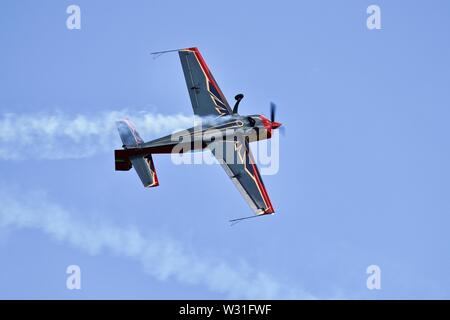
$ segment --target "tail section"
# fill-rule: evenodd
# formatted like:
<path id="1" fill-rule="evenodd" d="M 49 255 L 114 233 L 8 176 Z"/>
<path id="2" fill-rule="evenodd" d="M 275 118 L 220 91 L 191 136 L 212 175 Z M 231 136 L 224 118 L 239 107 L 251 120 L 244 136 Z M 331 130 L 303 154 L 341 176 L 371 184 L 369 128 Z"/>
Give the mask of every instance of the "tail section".
<path id="1" fill-rule="evenodd" d="M 141 144 L 143 143 L 143 141 L 136 129 L 133 123 L 128 119 L 122 119 L 124 120 L 117 121 L 116 124 L 120 136 L 123 143 L 123 147 L 136 147 Z"/>
<path id="2" fill-rule="evenodd" d="M 118 171 L 128 171 L 132 168 L 132 164 L 130 160 L 129 156 L 126 150 L 115 150 L 115 170 Z"/>
<path id="3" fill-rule="evenodd" d="M 155 187 L 159 185 L 158 179 L 156 173 L 151 155 L 144 156 L 146 157 L 134 156 L 130 158 L 132 165 L 136 171 L 144 186 L 145 187 Z"/>
<path id="4" fill-rule="evenodd" d="M 134 167 L 145 188 L 146 187 L 157 187 L 159 184 L 151 154 L 141 155 L 131 155 L 128 149 L 134 149 L 143 143 L 143 141 L 135 127 L 130 120 L 126 119 L 124 120 L 116 121 L 117 126 L 123 145 L 124 149 L 120 150 L 115 150 L 115 167 L 116 171 L 127 171 Z"/>

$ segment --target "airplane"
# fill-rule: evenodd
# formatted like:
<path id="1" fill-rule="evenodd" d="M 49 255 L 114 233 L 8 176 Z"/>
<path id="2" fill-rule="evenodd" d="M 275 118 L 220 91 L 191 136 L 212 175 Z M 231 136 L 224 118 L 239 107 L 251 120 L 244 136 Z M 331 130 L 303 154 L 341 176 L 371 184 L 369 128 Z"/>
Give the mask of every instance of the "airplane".
<path id="1" fill-rule="evenodd" d="M 239 94 L 235 96 L 235 106 L 231 108 L 197 47 L 156 52 L 151 54 L 159 55 L 169 52 L 178 52 L 191 102 L 194 114 L 201 119 L 206 119 L 199 124 L 182 131 L 147 142 L 143 141 L 135 127 L 128 118 L 116 122 L 119 133 L 123 144 L 121 149 L 115 150 L 115 171 L 127 171 L 134 168 L 145 187 L 157 187 L 159 183 L 152 156 L 156 154 L 166 154 L 210 150 L 224 169 L 246 201 L 254 212 L 253 216 L 230 220 L 231 222 L 254 217 L 273 214 L 275 211 L 267 192 L 249 146 L 250 142 L 272 138 L 272 131 L 280 128 L 282 124 L 275 121 L 275 104 L 271 103 L 270 120 L 263 115 L 239 115 L 238 110 L 239 104 L 245 95 Z"/>

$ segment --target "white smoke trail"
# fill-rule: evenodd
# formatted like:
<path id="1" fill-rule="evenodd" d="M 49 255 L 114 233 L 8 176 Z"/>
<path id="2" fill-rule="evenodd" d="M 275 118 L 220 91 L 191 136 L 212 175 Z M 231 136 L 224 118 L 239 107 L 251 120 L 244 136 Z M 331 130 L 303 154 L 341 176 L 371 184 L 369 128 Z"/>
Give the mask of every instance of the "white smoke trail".
<path id="1" fill-rule="evenodd" d="M 183 129 L 193 126 L 195 118 L 191 116 L 177 115 L 165 115 L 142 112 L 134 113 L 125 110 L 123 111 L 110 111 L 91 116 L 78 114 L 74 116 L 68 116 L 61 113 L 49 114 L 21 114 L 7 113 L 0 116 L 0 159 L 6 160 L 23 159 L 30 157 L 34 159 L 65 159 L 89 157 L 104 152 L 109 152 L 121 146 L 121 142 L 115 126 L 115 121 L 128 116 L 135 124 L 141 136 L 145 139 L 164 133 L 169 134 L 178 129 Z"/>
<path id="2" fill-rule="evenodd" d="M 282 285 L 270 276 L 245 264 L 235 267 L 220 260 L 201 257 L 187 251 L 181 244 L 167 236 L 144 234 L 134 227 L 125 228 L 102 223 L 88 223 L 74 219 L 70 213 L 58 205 L 48 201 L 43 193 L 37 193 L 18 196 L 13 196 L 10 191 L 0 188 L 0 228 L 27 228 L 38 229 L 55 240 L 63 242 L 94 255 L 106 252 L 133 259 L 142 264 L 144 271 L 160 280 L 172 279 L 184 284 L 205 285 L 209 290 L 223 294 L 229 298 L 255 299 L 286 298 L 314 298 L 303 291 Z"/>

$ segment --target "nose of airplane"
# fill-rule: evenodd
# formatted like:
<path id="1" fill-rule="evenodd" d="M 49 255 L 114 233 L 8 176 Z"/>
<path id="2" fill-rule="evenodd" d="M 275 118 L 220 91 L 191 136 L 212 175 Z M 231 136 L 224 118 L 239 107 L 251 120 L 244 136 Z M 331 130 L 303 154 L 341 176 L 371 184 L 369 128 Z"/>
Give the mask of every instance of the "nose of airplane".
<path id="1" fill-rule="evenodd" d="M 276 129 L 280 127 L 282 124 L 278 122 L 274 121 L 272 121 L 271 125 L 272 129 Z"/>

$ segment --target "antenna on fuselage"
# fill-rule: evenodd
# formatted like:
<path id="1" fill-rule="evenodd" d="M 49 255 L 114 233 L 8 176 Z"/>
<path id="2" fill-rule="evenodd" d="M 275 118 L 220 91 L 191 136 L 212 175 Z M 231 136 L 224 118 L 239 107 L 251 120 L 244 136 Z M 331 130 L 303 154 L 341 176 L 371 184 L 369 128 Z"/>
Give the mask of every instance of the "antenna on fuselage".
<path id="1" fill-rule="evenodd" d="M 233 114 L 238 114 L 238 107 L 240 102 L 244 97 L 244 96 L 241 92 L 239 95 L 238 93 L 235 97 L 236 102 L 233 108 Z"/>

